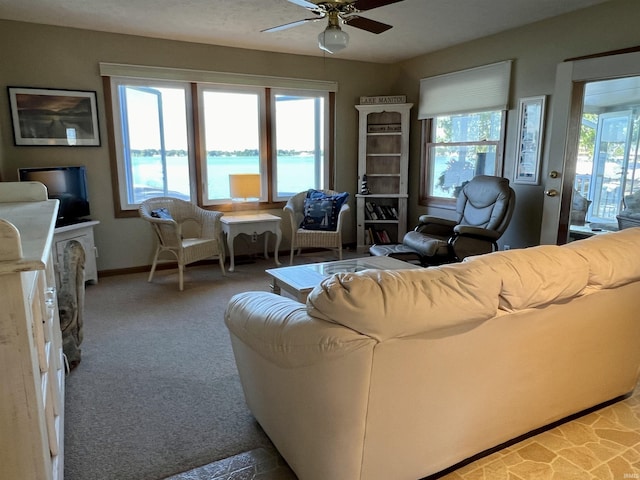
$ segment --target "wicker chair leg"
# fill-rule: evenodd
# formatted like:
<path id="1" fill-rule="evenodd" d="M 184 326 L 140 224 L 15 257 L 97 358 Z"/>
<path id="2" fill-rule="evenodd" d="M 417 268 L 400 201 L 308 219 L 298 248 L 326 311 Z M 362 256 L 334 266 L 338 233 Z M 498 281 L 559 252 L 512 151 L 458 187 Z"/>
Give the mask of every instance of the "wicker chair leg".
<path id="1" fill-rule="evenodd" d="M 178 266 L 179 272 L 179 290 L 182 291 L 183 291 L 184 283 L 184 265 L 181 263 L 180 262 Z"/>
<path id="2" fill-rule="evenodd" d="M 152 265 L 148 278 L 148 282 L 151 282 L 155 272 L 157 265 L 158 258 L 160 253 L 160 246 L 158 246 L 156 250 L 156 251 Z"/>

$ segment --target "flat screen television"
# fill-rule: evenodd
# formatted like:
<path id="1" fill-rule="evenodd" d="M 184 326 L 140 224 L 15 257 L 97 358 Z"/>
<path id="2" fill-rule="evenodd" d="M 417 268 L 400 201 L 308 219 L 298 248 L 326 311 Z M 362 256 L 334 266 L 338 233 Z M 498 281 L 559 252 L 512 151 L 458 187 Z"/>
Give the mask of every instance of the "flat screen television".
<path id="1" fill-rule="evenodd" d="M 90 216 L 90 206 L 87 192 L 86 171 L 85 166 L 59 166 L 55 167 L 18 168 L 20 181 L 35 181 L 43 183 L 47 189 L 49 198 L 58 199 L 60 203 L 56 226 L 62 226 L 86 221 L 85 217 Z"/>

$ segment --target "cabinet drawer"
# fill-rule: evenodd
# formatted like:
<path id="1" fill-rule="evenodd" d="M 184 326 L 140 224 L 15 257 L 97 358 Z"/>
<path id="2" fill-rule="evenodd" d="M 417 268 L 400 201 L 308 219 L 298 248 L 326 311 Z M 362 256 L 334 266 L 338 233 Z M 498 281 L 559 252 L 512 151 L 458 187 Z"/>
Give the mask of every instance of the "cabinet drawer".
<path id="1" fill-rule="evenodd" d="M 59 451 L 58 438 L 58 426 L 56 420 L 57 415 L 55 415 L 54 406 L 54 402 L 56 401 L 57 393 L 54 386 L 56 380 L 53 375 L 43 374 L 43 392 L 45 393 L 43 398 L 44 402 L 45 418 L 49 448 L 51 455 L 53 456 L 57 455 Z"/>
<path id="2" fill-rule="evenodd" d="M 45 320 L 44 316 L 47 311 L 43 312 L 42 304 L 40 298 L 38 297 L 32 299 L 31 309 L 32 315 L 32 328 L 34 340 L 34 344 L 37 354 L 40 372 L 46 372 L 49 368 L 49 360 L 46 347 L 47 341 L 45 338 Z"/>

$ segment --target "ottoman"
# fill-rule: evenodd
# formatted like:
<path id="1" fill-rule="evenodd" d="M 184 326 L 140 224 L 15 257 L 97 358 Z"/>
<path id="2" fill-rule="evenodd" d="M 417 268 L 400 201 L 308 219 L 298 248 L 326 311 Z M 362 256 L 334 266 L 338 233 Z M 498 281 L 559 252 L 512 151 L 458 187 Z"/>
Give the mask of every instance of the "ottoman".
<path id="1" fill-rule="evenodd" d="M 372 245 L 369 249 L 369 253 L 373 256 L 388 256 L 399 260 L 422 265 L 421 257 L 418 252 L 409 247 L 402 244 L 385 244 L 381 245 Z"/>

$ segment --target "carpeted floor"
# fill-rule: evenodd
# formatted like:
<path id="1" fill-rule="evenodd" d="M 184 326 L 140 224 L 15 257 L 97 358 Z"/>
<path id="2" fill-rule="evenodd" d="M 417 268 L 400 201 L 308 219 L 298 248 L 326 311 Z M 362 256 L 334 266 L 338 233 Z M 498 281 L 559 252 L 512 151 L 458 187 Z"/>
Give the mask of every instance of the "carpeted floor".
<path id="1" fill-rule="evenodd" d="M 151 284 L 146 282 L 146 273 L 100 278 L 98 285 L 87 285 L 81 363 L 67 378 L 65 421 L 65 480 L 156 480 L 244 452 L 263 447 L 270 448 L 271 443 L 250 414 L 244 402 L 227 331 L 223 323 L 223 312 L 232 294 L 250 290 L 269 291 L 269 283 L 264 270 L 275 266 L 272 260 L 257 259 L 255 263 L 236 265 L 236 271 L 223 277 L 217 264 L 186 267 L 184 292 L 178 290 L 176 270 L 160 270 Z M 296 257 L 296 263 L 334 260 L 330 251 Z"/>

